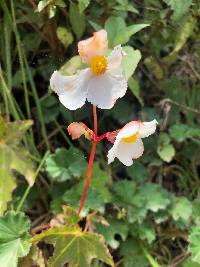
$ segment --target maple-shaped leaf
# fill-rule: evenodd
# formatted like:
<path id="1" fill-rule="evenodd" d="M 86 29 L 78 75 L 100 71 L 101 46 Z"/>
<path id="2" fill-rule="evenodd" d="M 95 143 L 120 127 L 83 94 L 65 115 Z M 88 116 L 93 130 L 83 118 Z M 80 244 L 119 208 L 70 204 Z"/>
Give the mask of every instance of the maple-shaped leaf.
<path id="1" fill-rule="evenodd" d="M 45 261 L 43 257 L 42 251 L 36 246 L 32 246 L 30 250 L 28 255 L 25 257 L 20 259 L 19 263 L 19 267 L 30 267 L 34 266 L 45 267 Z"/>
<path id="2" fill-rule="evenodd" d="M 97 232 L 103 235 L 105 238 L 108 244 L 114 249 L 118 248 L 120 244 L 119 240 L 116 239 L 116 235 L 120 236 L 123 241 L 125 241 L 127 237 L 128 233 L 128 227 L 124 221 L 117 220 L 111 219 L 110 218 L 107 220 L 109 225 L 105 225 L 98 223 L 96 226 Z"/>
<path id="3" fill-rule="evenodd" d="M 0 215 L 2 215 L 4 211 L 5 211 L 7 207 L 7 203 L 11 200 L 12 196 L 12 192 L 15 188 L 16 187 L 16 183 L 15 176 L 13 171 L 16 171 L 24 176 L 30 186 L 33 186 L 35 179 L 35 173 L 31 160 L 30 160 L 28 151 L 22 148 L 12 148 L 12 147 L 5 144 L 0 144 L 0 167 L 1 165 L 0 174 L 0 189 L 1 187 L 0 194 Z"/>
<path id="4" fill-rule="evenodd" d="M 33 124 L 33 121 L 31 120 L 21 120 L 12 122 L 6 121 L 4 119 L 4 142 L 8 145 L 12 146 L 13 147 L 18 145 L 24 136 L 24 135 L 27 131 Z"/>
<path id="5" fill-rule="evenodd" d="M 24 213 L 17 213 L 13 211 L 10 211 L 5 214 L 5 216 L 0 218 L 0 266 L 3 267 L 17 267 L 18 259 L 18 258 L 23 257 L 27 255 L 31 246 L 31 243 L 29 242 L 30 236 L 29 232 L 30 228 L 30 222 L 28 218 L 26 217 Z"/>
<path id="6" fill-rule="evenodd" d="M 88 191 L 84 206 L 82 211 L 81 216 L 86 216 L 90 209 L 99 211 L 102 213 L 104 212 L 105 204 L 110 202 L 111 198 L 111 195 L 108 189 L 108 185 L 111 180 L 111 178 L 108 172 L 104 170 L 101 169 L 98 163 L 94 163 L 93 168 L 91 183 Z M 85 182 L 85 179 L 81 179 L 81 181 L 79 182 L 71 188 L 66 191 L 62 197 L 64 202 L 76 209 L 77 209 L 80 201 L 84 186 Z"/>
<path id="7" fill-rule="evenodd" d="M 90 267 L 92 259 L 98 259 L 102 261 L 111 266 L 114 266 L 113 260 L 105 244 L 103 236 L 94 233 L 84 232 L 77 226 L 72 226 L 64 225 L 66 226 L 52 228 L 32 238 L 32 242 L 36 242 L 42 240 L 46 242 L 54 245 L 54 252 L 53 256 L 49 260 L 48 267 L 61 267 L 68 263 L 70 267 Z"/>
<path id="8" fill-rule="evenodd" d="M 15 175 L 14 171 L 24 176 L 30 186 L 33 186 L 35 179 L 35 173 L 32 162 L 30 158 L 29 152 L 20 145 L 20 141 L 21 141 L 25 133 L 30 127 L 32 125 L 32 121 L 28 120 L 11 122 L 7 121 L 0 116 L 0 167 L 1 165 L 0 172 L 0 214 L 1 216 L 7 207 L 7 203 L 12 199 L 12 193 L 16 186 L 16 182 Z"/>

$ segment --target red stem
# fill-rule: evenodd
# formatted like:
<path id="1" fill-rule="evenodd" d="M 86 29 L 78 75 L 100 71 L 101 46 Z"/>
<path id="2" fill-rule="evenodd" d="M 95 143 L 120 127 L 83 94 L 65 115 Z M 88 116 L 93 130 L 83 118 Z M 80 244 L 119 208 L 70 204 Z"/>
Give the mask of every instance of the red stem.
<path id="1" fill-rule="evenodd" d="M 93 105 L 93 116 L 94 130 L 95 135 L 97 136 L 97 115 L 96 106 Z"/>
<path id="2" fill-rule="evenodd" d="M 80 216 L 82 209 L 83 208 L 87 193 L 88 189 L 90 185 L 92 172 L 93 162 L 94 164 L 94 158 L 96 150 L 97 142 L 98 141 L 94 140 L 93 139 L 92 146 L 90 154 L 88 166 L 86 176 L 86 182 L 83 191 L 81 199 L 80 204 L 78 211 L 78 215 Z M 96 136 L 97 134 L 97 117 L 96 106 L 93 105 L 93 112 L 94 128 L 94 132 Z"/>

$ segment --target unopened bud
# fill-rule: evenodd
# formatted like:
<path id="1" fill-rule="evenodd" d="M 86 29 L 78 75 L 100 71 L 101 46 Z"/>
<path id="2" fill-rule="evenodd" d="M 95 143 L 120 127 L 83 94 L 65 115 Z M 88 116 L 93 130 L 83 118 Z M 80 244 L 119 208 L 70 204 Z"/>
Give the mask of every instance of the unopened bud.
<path id="1" fill-rule="evenodd" d="M 70 124 L 67 129 L 70 136 L 71 136 L 72 140 L 77 139 L 81 137 L 81 135 L 85 134 L 88 128 L 84 123 L 80 122 L 74 122 Z"/>

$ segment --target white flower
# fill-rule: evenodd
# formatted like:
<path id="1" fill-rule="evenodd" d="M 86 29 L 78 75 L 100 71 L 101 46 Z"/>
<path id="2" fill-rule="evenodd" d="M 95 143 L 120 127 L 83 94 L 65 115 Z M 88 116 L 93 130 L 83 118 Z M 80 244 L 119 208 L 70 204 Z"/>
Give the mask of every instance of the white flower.
<path id="1" fill-rule="evenodd" d="M 115 157 L 117 157 L 123 164 L 127 166 L 131 166 L 133 163 L 133 159 L 137 159 L 138 158 L 143 154 L 144 148 L 143 144 L 142 139 L 143 138 L 147 137 L 155 132 L 157 123 L 158 122 L 154 119 L 153 121 L 149 122 L 132 121 L 126 124 L 118 133 L 115 140 L 113 147 L 109 150 L 108 155 L 108 164 L 109 164 L 114 161 Z"/>
<path id="2" fill-rule="evenodd" d="M 53 91 L 54 91 L 58 94 L 60 102 L 67 108 L 71 110 L 75 110 L 83 106 L 86 100 L 86 99 L 94 105 L 102 109 L 109 109 L 113 107 L 117 99 L 123 97 L 127 89 L 127 81 L 122 71 L 122 58 L 124 54 L 120 45 L 115 47 L 108 58 L 105 55 L 108 45 L 107 36 L 107 32 L 104 30 L 100 30 L 99 32 L 95 32 L 91 38 L 79 42 L 78 46 L 78 50 L 83 62 L 88 64 L 89 68 L 84 69 L 75 75 L 71 76 L 63 76 L 58 71 L 54 71 L 50 80 L 50 85 Z"/>

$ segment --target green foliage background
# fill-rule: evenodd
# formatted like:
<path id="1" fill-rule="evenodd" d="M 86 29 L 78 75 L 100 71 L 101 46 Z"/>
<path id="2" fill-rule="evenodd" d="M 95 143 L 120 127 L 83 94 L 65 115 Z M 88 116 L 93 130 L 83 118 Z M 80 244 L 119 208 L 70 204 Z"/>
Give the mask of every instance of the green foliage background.
<path id="1" fill-rule="evenodd" d="M 52 255 L 50 247 L 43 242 L 39 249 L 35 245 L 30 249 L 30 230 L 35 230 L 38 225 L 49 223 L 53 219 L 57 226 L 32 239 L 33 243 L 44 238 L 54 245 L 57 241 L 55 256 L 50 259 L 48 266 L 61 266 L 67 261 L 72 266 L 106 266 L 97 260 L 91 261 L 91 257 L 97 258 L 112 266 L 112 259 L 102 242 L 103 235 L 115 262 L 115 266 L 129 267 L 166 266 L 200 267 L 200 127 L 200 0 L 93 0 L 66 1 L 62 0 L 43 1 L 29 0 L 10 1 L 0 0 L 0 116 L 0 263 L 2 267 L 21 266 L 45 266 L 47 259 Z M 82 215 L 87 216 L 87 223 L 83 220 L 79 223 L 82 228 L 87 227 L 88 233 L 82 232 L 76 219 L 72 223 L 71 234 L 58 227 L 62 222 L 61 218 L 68 216 L 68 211 L 63 212 L 62 205 L 68 205 L 77 210 L 83 189 L 90 145 L 88 140 L 82 139 L 72 143 L 65 128 L 73 121 L 83 121 L 92 127 L 91 105 L 87 104 L 83 108 L 73 112 L 65 109 L 60 103 L 49 87 L 49 79 L 54 70 L 59 69 L 63 74 L 71 75 L 78 69 L 83 67 L 77 52 L 77 41 L 89 37 L 94 31 L 104 28 L 108 31 L 109 49 L 118 44 L 122 44 L 128 56 L 123 63 L 129 87 L 124 98 L 119 99 L 112 110 L 98 111 L 100 133 L 117 129 L 130 120 L 138 119 L 148 121 L 156 118 L 160 124 L 156 134 L 145 140 L 145 154 L 130 167 L 126 168 L 116 160 L 110 167 L 106 160 L 106 152 L 111 145 L 103 141 L 98 147 L 91 184 Z M 70 250 L 56 263 L 56 254 L 75 238 L 76 242 L 70 249 L 77 252 L 78 243 L 84 249 L 88 237 L 98 249 L 80 251 L 82 262 L 70 256 Z M 54 233 L 58 238 L 53 238 Z"/>

